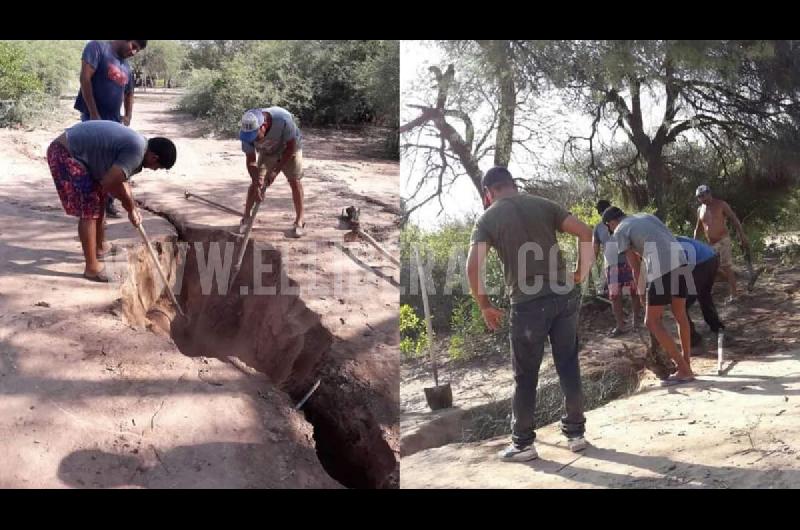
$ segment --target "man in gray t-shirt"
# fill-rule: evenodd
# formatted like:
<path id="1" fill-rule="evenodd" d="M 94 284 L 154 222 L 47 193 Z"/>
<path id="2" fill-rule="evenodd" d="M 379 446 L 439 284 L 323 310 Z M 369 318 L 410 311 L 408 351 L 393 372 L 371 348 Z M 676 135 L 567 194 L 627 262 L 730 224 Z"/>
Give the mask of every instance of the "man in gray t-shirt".
<path id="1" fill-rule="evenodd" d="M 47 151 L 47 159 L 59 197 L 66 213 L 79 218 L 79 234 L 86 262 L 84 276 L 92 281 L 109 282 L 99 261 L 112 249 L 105 244 L 104 221 L 106 198 L 109 194 L 119 199 L 127 211 L 131 223 L 137 226 L 141 222 L 128 183 L 129 178 L 145 167 L 152 170 L 172 168 L 176 159 L 176 150 L 174 144 L 166 138 L 155 138 L 147 139 L 135 131 L 117 122 L 100 120 L 93 120 L 80 123 L 68 129 L 51 143 Z"/>
<path id="2" fill-rule="evenodd" d="M 633 328 L 636 329 L 641 318 L 642 310 L 639 298 L 636 294 L 632 271 L 624 253 L 619 253 L 615 242 L 611 241 L 611 235 L 606 225 L 601 222 L 594 227 L 592 240 L 595 256 L 599 254 L 602 249 L 604 255 L 605 277 L 608 287 L 608 293 L 611 303 L 616 325 L 611 331 L 611 336 L 618 336 L 624 334 L 624 316 L 622 295 L 627 293 L 630 297 L 633 311 Z M 611 206 L 609 201 L 600 199 L 595 206 L 600 215 Z"/>
<path id="3" fill-rule="evenodd" d="M 641 261 L 646 265 L 647 294 L 646 325 L 679 368 L 675 377 L 665 380 L 664 385 L 691 382 L 695 378 L 690 365 L 690 327 L 686 310 L 686 299 L 690 291 L 695 292 L 691 272 L 687 266 L 687 258 L 680 244 L 661 220 L 651 214 L 643 213 L 627 216 L 620 208 L 612 207 L 603 212 L 602 221 L 613 235 L 609 243 L 616 243 L 618 251 L 625 254 L 633 272 L 634 280 L 638 290 L 641 272 Z M 664 327 L 661 318 L 668 303 L 678 325 L 683 356 L 678 350 L 672 338 Z"/>
<path id="4" fill-rule="evenodd" d="M 248 192 L 245 207 L 245 214 L 241 221 L 241 230 L 249 222 L 253 205 L 263 200 L 263 187 L 271 185 L 278 173 L 283 172 L 290 185 L 296 217 L 293 227 L 294 237 L 301 237 L 304 233 L 304 192 L 302 182 L 302 136 L 292 115 L 285 109 L 273 106 L 268 108 L 249 109 L 242 117 L 240 136 L 242 150 L 246 155 L 246 166 L 252 182 Z"/>

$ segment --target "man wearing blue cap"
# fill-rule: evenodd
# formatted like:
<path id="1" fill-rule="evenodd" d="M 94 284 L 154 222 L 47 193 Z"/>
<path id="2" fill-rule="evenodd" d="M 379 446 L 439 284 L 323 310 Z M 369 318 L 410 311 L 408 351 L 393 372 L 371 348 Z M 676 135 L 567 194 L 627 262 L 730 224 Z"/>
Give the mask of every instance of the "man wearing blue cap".
<path id="1" fill-rule="evenodd" d="M 586 448 L 584 407 L 580 373 L 577 324 L 580 301 L 580 289 L 575 287 L 589 275 L 594 258 L 591 229 L 558 204 L 546 199 L 519 192 L 510 172 L 505 167 L 494 167 L 485 174 L 482 181 L 486 210 L 476 222 L 471 238 L 471 245 L 467 262 L 467 273 L 471 292 L 488 327 L 493 331 L 498 328 L 504 314 L 490 302 L 481 275 L 489 248 L 495 249 L 503 265 L 506 286 L 511 298 L 510 339 L 515 386 L 512 401 L 512 442 L 497 455 L 504 461 L 520 462 L 538 458 L 534 443 L 535 410 L 539 371 L 543 356 L 545 340 L 550 340 L 554 362 L 564 396 L 565 412 L 561 420 L 561 428 L 570 450 L 579 451 Z M 557 232 L 569 233 L 579 238 L 579 252 L 575 271 L 568 273 L 557 240 Z"/>
<path id="2" fill-rule="evenodd" d="M 302 175 L 302 136 L 291 114 L 282 107 L 249 109 L 242 117 L 240 135 L 242 150 L 246 155 L 246 166 L 252 181 L 246 200 L 245 215 L 240 223 L 243 228 L 249 221 L 254 203 L 263 201 L 262 188 L 271 184 L 280 172 L 284 173 L 290 185 L 296 216 L 293 231 L 295 237 L 303 237 L 305 224 L 304 219 Z"/>

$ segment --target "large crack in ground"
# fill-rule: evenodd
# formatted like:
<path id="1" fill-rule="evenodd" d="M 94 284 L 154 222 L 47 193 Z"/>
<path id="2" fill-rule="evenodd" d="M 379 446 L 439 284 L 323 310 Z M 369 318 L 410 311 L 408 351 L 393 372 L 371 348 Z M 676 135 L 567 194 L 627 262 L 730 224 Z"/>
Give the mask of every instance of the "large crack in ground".
<path id="1" fill-rule="evenodd" d="M 214 357 L 260 372 L 273 385 L 297 402 L 319 381 L 319 386 L 302 408 L 307 420 L 313 425 L 318 458 L 329 475 L 348 488 L 393 488 L 399 485 L 399 463 L 369 405 L 371 399 L 381 399 L 370 394 L 369 386 L 353 377 L 331 354 L 333 335 L 322 324 L 320 319 L 293 290 L 297 285 L 284 270 L 280 249 L 259 242 L 261 264 L 258 280 L 263 289 L 272 289 L 272 294 L 255 294 L 254 245 L 249 241 L 240 271 L 229 293 L 226 288 L 227 278 L 201 274 L 210 251 L 216 245 L 224 257 L 227 243 L 233 256 L 239 248 L 242 238 L 224 230 L 188 226 L 161 212 L 152 212 L 171 221 L 179 237 L 152 242 L 171 284 L 180 276 L 178 299 L 187 317 L 177 316 L 143 244 L 129 252 L 129 275 L 122 287 L 122 312 L 128 322 L 170 337 L 184 355 Z M 181 252 L 181 243 L 188 243 L 187 251 Z"/>

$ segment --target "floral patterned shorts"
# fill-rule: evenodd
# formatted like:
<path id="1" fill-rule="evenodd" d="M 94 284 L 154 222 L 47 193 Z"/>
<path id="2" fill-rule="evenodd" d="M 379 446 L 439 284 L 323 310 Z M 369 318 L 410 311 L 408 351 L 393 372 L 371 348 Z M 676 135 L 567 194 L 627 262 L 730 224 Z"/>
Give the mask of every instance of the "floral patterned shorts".
<path id="1" fill-rule="evenodd" d="M 93 179 L 85 166 L 80 162 L 72 157 L 64 145 L 54 141 L 47 150 L 47 159 L 58 194 L 65 212 L 69 215 L 78 217 L 82 219 L 100 219 L 104 214 L 105 196 L 99 183 Z"/>

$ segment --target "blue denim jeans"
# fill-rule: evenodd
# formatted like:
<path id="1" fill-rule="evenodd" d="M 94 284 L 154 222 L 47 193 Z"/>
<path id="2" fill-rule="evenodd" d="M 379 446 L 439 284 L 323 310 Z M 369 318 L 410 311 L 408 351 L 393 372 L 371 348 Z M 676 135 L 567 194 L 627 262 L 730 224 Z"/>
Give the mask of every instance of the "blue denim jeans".
<path id="1" fill-rule="evenodd" d="M 549 338 L 555 366 L 564 396 L 565 412 L 561 420 L 561 432 L 568 437 L 580 436 L 584 434 L 585 423 L 583 397 L 580 374 L 577 335 L 577 323 L 580 300 L 580 289 L 565 295 L 553 295 L 513 305 L 511 312 L 510 339 L 515 386 L 512 402 L 512 440 L 517 447 L 529 446 L 535 439 L 534 429 L 536 400 L 539 372 L 543 356 L 545 339 Z"/>

